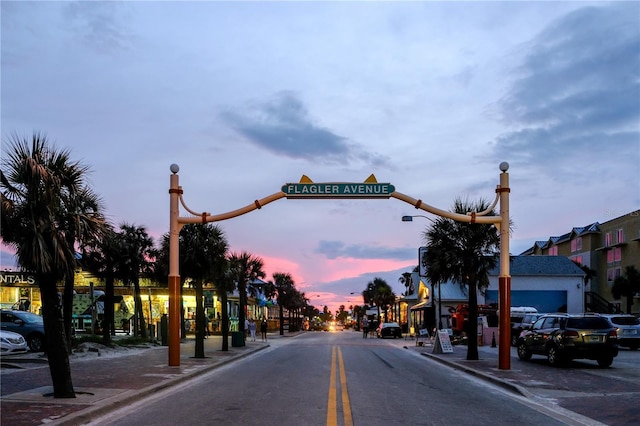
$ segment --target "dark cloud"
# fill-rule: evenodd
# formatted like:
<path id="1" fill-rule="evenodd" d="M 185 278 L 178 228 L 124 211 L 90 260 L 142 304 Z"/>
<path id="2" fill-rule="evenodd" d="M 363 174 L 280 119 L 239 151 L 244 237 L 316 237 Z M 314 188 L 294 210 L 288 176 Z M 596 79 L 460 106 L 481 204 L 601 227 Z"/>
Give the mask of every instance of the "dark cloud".
<path id="1" fill-rule="evenodd" d="M 499 112 L 504 122 L 519 129 L 500 135 L 495 142 L 494 156 L 501 159 L 508 157 L 511 163 L 533 164 L 538 167 L 550 169 L 566 178 L 580 178 L 575 162 L 568 159 L 596 162 L 606 146 L 615 146 L 617 152 L 630 153 L 621 162 L 624 166 L 636 168 L 639 156 L 640 124 L 640 82 L 638 77 L 640 68 L 640 4 L 632 1 L 601 7 L 586 7 L 573 12 L 554 22 L 530 43 L 521 67 L 515 71 L 517 76 L 509 91 L 499 104 Z M 561 163 L 571 168 L 560 169 Z"/>
<path id="2" fill-rule="evenodd" d="M 238 132 L 254 144 L 276 154 L 292 158 L 309 160 L 317 163 L 340 164 L 347 164 L 353 161 L 360 161 L 377 166 L 386 166 L 388 162 L 386 158 L 374 153 L 367 152 L 359 145 L 351 142 L 347 139 L 315 124 L 309 116 L 307 109 L 300 99 L 292 92 L 279 92 L 272 100 L 242 111 L 225 111 L 221 116 Z"/>
<path id="3" fill-rule="evenodd" d="M 329 259 L 347 258 L 364 259 L 406 260 L 417 256 L 415 248 L 394 248 L 369 245 L 364 246 L 360 245 L 352 245 L 348 246 L 340 241 L 332 241 L 320 240 L 315 252 L 323 255 Z"/>

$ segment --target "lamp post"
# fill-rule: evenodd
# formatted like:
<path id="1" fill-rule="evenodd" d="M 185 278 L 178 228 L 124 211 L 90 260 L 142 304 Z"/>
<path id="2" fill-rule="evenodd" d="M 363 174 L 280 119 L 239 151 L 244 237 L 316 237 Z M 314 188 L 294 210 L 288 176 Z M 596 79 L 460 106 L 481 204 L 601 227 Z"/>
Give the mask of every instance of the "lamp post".
<path id="1" fill-rule="evenodd" d="M 441 282 L 438 282 L 438 309 L 437 313 L 438 319 L 438 329 L 441 330 L 443 329 L 442 318 L 441 311 L 442 313 L 441 294 Z M 422 215 L 406 215 L 402 217 L 402 222 L 412 222 L 414 217 L 419 217 L 423 218 L 430 219 L 429 217 Z M 419 259 L 419 262 L 422 262 L 422 259 Z"/>
<path id="2" fill-rule="evenodd" d="M 510 369 L 510 326 L 511 284 L 509 246 L 509 198 L 510 190 L 509 183 L 508 162 L 502 162 L 499 166 L 501 173 L 499 179 L 500 183 L 496 187 L 496 199 L 489 208 L 482 212 L 469 212 L 465 215 L 446 211 L 439 209 L 396 191 L 391 196 L 413 205 L 416 209 L 420 209 L 439 216 L 462 222 L 492 224 L 496 226 L 500 234 L 500 274 L 498 280 L 498 290 L 500 314 L 499 319 L 499 369 Z M 500 216 L 487 216 L 498 203 L 500 203 Z M 401 221 L 412 221 L 413 216 L 403 216 Z"/>

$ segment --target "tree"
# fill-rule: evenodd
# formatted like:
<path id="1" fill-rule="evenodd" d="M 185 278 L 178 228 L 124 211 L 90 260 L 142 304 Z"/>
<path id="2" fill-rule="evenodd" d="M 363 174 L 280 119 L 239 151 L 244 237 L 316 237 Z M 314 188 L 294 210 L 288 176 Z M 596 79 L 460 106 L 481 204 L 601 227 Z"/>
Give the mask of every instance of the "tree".
<path id="1" fill-rule="evenodd" d="M 406 290 L 404 294 L 406 296 L 414 294 L 415 290 L 415 285 L 414 285 L 411 272 L 405 272 L 399 277 L 398 281 L 405 286 Z"/>
<path id="2" fill-rule="evenodd" d="M 462 287 L 468 287 L 469 303 L 469 313 L 466 332 L 468 337 L 467 360 L 478 360 L 478 343 L 475 337 L 478 314 L 477 290 L 486 288 L 489 284 L 489 271 L 496 265 L 499 245 L 499 235 L 494 225 L 488 224 L 474 224 L 459 222 L 443 217 L 435 219 L 423 235 L 427 249 L 425 263 L 427 271 L 427 277 L 432 284 L 450 281 L 458 282 Z M 474 204 L 464 200 L 458 199 L 454 202 L 453 213 L 464 214 L 473 211 L 479 212 L 487 210 L 489 206 L 483 199 Z M 489 215 L 495 215 L 494 211 Z"/>
<path id="3" fill-rule="evenodd" d="M 376 277 L 369 283 L 368 282 L 367 291 L 371 292 L 371 299 L 378 309 L 378 321 L 380 321 L 380 309 L 384 312 L 385 321 L 388 321 L 387 313 L 389 305 L 394 303 L 396 297 L 392 289 L 384 279 Z"/>
<path id="4" fill-rule="evenodd" d="M 280 328 L 280 335 L 284 335 L 284 307 L 289 306 L 292 299 L 295 288 L 294 280 L 289 273 L 275 272 L 273 276 L 274 285 L 277 293 L 277 302 L 279 306 Z"/>
<path id="5" fill-rule="evenodd" d="M 220 227 L 209 224 L 190 224 L 183 227 L 179 235 L 179 245 L 181 265 L 181 274 L 191 279 L 195 287 L 196 299 L 196 325 L 195 358 L 204 358 L 205 314 L 203 302 L 204 294 L 202 285 L 206 282 L 213 282 L 218 276 L 223 275 L 227 262 L 226 258 L 228 244 Z"/>
<path id="6" fill-rule="evenodd" d="M 263 260 L 246 252 L 239 253 L 241 254 L 233 253 L 229 258 L 230 266 L 231 270 L 235 277 L 236 282 L 239 295 L 239 329 L 244 337 L 246 333 L 245 327 L 247 298 L 247 284 L 259 278 L 264 278 L 266 275 L 263 269 Z"/>
<path id="7" fill-rule="evenodd" d="M 96 230 L 102 228 L 104 231 L 104 225 L 105 221 L 102 215 L 102 207 L 100 198 L 88 187 L 83 187 L 75 197 L 68 197 L 63 193 L 64 213 L 61 222 L 65 232 L 67 242 L 70 246 L 74 246 L 77 241 L 80 245 L 89 240 L 96 234 Z M 63 296 L 63 315 L 65 334 L 67 341 L 67 349 L 71 352 L 72 336 L 72 326 L 73 304 L 74 284 L 75 278 L 74 274 L 68 274 L 65 278 L 65 282 Z"/>
<path id="8" fill-rule="evenodd" d="M 122 262 L 123 251 L 120 236 L 110 225 L 99 238 L 94 239 L 83 249 L 81 262 L 84 269 L 105 280 L 104 318 L 102 332 L 103 340 L 103 344 L 108 346 L 111 345 L 111 336 L 115 334 L 114 313 L 114 284 L 119 272 L 119 266 Z"/>
<path id="9" fill-rule="evenodd" d="M 626 297 L 626 312 L 630 315 L 634 296 L 636 293 L 640 292 L 640 272 L 632 265 L 626 267 L 623 274 L 615 279 L 611 290 L 612 294 L 615 299 L 619 299 L 622 297 Z"/>
<path id="10" fill-rule="evenodd" d="M 234 275 L 229 266 L 228 259 L 226 259 L 225 264 L 221 265 L 223 269 L 220 273 L 215 275 L 214 284 L 217 293 L 221 300 L 222 332 L 222 351 L 228 351 L 229 322 L 228 305 L 228 293 L 233 291 L 235 287 Z"/>
<path id="11" fill-rule="evenodd" d="M 0 197 L 2 227 L 0 233 L 4 243 L 14 248 L 19 266 L 24 270 L 33 273 L 38 281 L 41 297 L 49 367 L 53 386 L 54 398 L 75 398 L 61 308 L 57 287 L 58 283 L 73 275 L 77 265 L 75 245 L 78 238 L 88 238 L 99 234 L 105 222 L 99 210 L 82 212 L 86 214 L 81 233 L 76 229 L 69 229 L 71 223 L 70 216 L 77 214 L 84 204 L 74 201 L 90 189 L 85 183 L 88 168 L 80 163 L 72 161 L 68 150 L 59 150 L 42 135 L 34 133 L 31 140 L 14 136 L 10 139 L 8 152 L 2 156 L 2 168 L 0 172 Z"/>
<path id="12" fill-rule="evenodd" d="M 119 275 L 124 283 L 133 285 L 134 289 L 134 300 L 136 320 L 135 323 L 134 334 L 146 339 L 146 329 L 140 291 L 140 275 L 151 276 L 155 253 L 153 239 L 148 235 L 146 229 L 142 226 L 137 226 L 130 224 L 124 223 L 120 225 L 120 236 L 122 253 L 121 262 L 119 266 Z"/>

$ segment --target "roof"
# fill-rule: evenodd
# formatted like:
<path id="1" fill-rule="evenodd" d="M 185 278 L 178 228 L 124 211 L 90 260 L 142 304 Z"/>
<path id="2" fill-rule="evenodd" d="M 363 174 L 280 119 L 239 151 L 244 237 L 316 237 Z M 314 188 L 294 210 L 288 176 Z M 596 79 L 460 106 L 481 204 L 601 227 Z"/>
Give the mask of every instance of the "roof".
<path id="1" fill-rule="evenodd" d="M 462 288 L 460 284 L 452 282 L 447 282 L 442 284 L 441 290 L 436 285 L 434 288 L 435 297 L 438 298 L 438 292 L 439 290 L 443 301 L 464 300 L 468 300 L 468 294 L 466 288 Z"/>
<path id="2" fill-rule="evenodd" d="M 534 256 L 512 256 L 510 259 L 510 275 L 513 276 L 583 276 L 585 272 L 566 256 Z M 490 277 L 499 275 L 499 264 L 489 272 Z"/>

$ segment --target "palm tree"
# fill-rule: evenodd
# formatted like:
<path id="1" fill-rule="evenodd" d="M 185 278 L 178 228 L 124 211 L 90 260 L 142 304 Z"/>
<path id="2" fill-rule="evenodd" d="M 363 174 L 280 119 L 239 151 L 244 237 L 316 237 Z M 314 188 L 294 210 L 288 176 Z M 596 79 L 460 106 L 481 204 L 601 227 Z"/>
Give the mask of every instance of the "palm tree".
<path id="1" fill-rule="evenodd" d="M 246 332 L 245 327 L 247 299 L 247 284 L 259 278 L 264 278 L 265 276 L 263 260 L 259 257 L 254 256 L 246 252 L 239 253 L 241 254 L 234 253 L 229 257 L 230 267 L 234 275 L 239 295 L 239 330 L 244 337 Z"/>
<path id="2" fill-rule="evenodd" d="M 119 274 L 125 284 L 133 284 L 134 288 L 134 301 L 136 317 L 134 334 L 146 339 L 146 329 L 141 298 L 140 285 L 139 281 L 141 275 L 148 276 L 152 274 L 153 258 L 155 254 L 153 239 L 148 234 L 146 230 L 143 226 L 137 226 L 130 224 L 124 223 L 120 225 L 123 261 L 119 266 Z"/>
<path id="3" fill-rule="evenodd" d="M 623 275 L 620 276 L 615 279 L 611 290 L 612 294 L 615 299 L 620 299 L 620 297 L 626 297 L 626 312 L 630 315 L 634 296 L 636 293 L 640 292 L 640 272 L 632 265 L 626 267 Z"/>
<path id="4" fill-rule="evenodd" d="M 394 303 L 396 297 L 392 289 L 384 279 L 376 277 L 372 281 L 368 283 L 368 289 L 371 288 L 373 289 L 373 294 L 372 299 L 378 309 L 378 321 L 380 321 L 380 309 L 384 312 L 385 321 L 388 321 L 387 313 L 389 305 Z"/>
<path id="5" fill-rule="evenodd" d="M 116 233 L 112 226 L 108 226 L 106 231 L 99 238 L 92 241 L 83 249 L 81 262 L 84 269 L 91 272 L 98 277 L 104 279 L 105 283 L 104 317 L 102 330 L 103 344 L 108 346 L 111 345 L 111 336 L 115 334 L 114 314 L 114 285 L 119 273 L 119 267 L 122 263 L 123 250 L 121 242 L 120 234 Z"/>
<path id="6" fill-rule="evenodd" d="M 100 198 L 89 188 L 85 187 L 80 190 L 76 197 L 64 199 L 65 213 L 61 221 L 65 224 L 62 225 L 66 232 L 67 243 L 73 247 L 77 241 L 82 242 L 92 238 L 96 231 L 97 227 L 103 226 L 105 220 L 101 213 L 102 209 Z M 65 333 L 68 350 L 71 351 L 72 338 L 72 319 L 73 311 L 74 275 L 66 275 L 63 296 L 63 314 Z"/>
<path id="7" fill-rule="evenodd" d="M 411 295 L 415 292 L 415 288 L 412 277 L 412 273 L 410 272 L 405 272 L 399 277 L 398 281 L 406 287 L 406 290 L 404 294 L 406 296 Z"/>
<path id="8" fill-rule="evenodd" d="M 222 332 L 222 351 L 228 351 L 229 322 L 228 305 L 228 293 L 233 292 L 235 284 L 233 271 L 229 267 L 229 262 L 226 258 L 224 264 L 219 265 L 221 269 L 215 273 L 214 284 L 217 293 L 221 300 Z"/>
<path id="9" fill-rule="evenodd" d="M 69 150 L 58 150 L 43 136 L 36 133 L 30 139 L 14 136 L 10 139 L 8 152 L 2 156 L 2 169 L 0 175 L 2 227 L 0 233 L 4 242 L 15 249 L 18 263 L 22 269 L 33 273 L 37 278 L 41 296 L 49 366 L 55 398 L 75 398 L 75 392 L 73 387 L 63 319 L 57 288 L 58 283 L 73 275 L 77 265 L 75 245 L 78 239 L 100 234 L 104 222 L 99 210 L 82 211 L 83 204 L 73 200 L 90 192 L 84 181 L 89 169 L 77 161 L 72 163 Z M 71 223 L 70 216 L 78 214 L 84 217 L 81 233 Z"/>
<path id="10" fill-rule="evenodd" d="M 203 301 L 204 296 L 203 287 L 204 282 L 215 282 L 216 275 L 221 275 L 227 262 L 225 258 L 227 251 L 228 244 L 220 227 L 210 224 L 190 224 L 184 226 L 180 232 L 179 238 L 181 265 L 181 274 L 191 279 L 195 286 L 196 298 L 196 331 L 195 358 L 204 358 L 205 315 Z"/>
<path id="11" fill-rule="evenodd" d="M 289 273 L 275 272 L 273 276 L 274 285 L 277 293 L 277 302 L 279 306 L 280 330 L 280 335 L 284 335 L 284 308 L 290 306 L 291 301 L 294 296 L 295 284 L 293 279 Z"/>
<path id="12" fill-rule="evenodd" d="M 426 268 L 428 277 L 432 284 L 450 281 L 458 282 L 462 286 L 468 286 L 469 303 L 469 316 L 467 324 L 468 347 L 467 360 L 478 360 L 478 346 L 475 329 L 478 315 L 477 290 L 486 288 L 489 284 L 489 271 L 496 265 L 497 254 L 499 246 L 499 235 L 494 225 L 486 224 L 474 224 L 459 222 L 443 217 L 436 218 L 423 235 L 427 248 Z M 453 211 L 461 215 L 471 211 L 484 211 L 490 206 L 483 199 L 473 205 L 468 201 L 457 199 L 454 203 Z"/>

